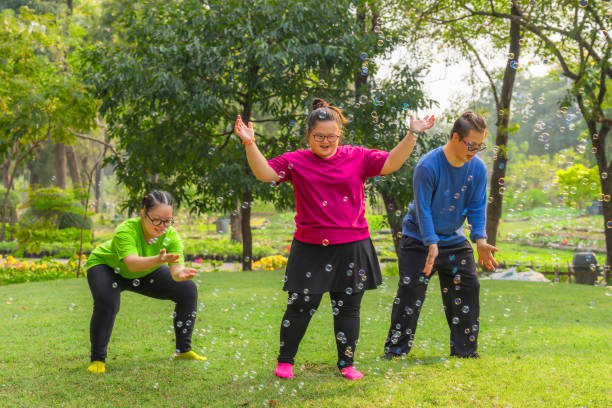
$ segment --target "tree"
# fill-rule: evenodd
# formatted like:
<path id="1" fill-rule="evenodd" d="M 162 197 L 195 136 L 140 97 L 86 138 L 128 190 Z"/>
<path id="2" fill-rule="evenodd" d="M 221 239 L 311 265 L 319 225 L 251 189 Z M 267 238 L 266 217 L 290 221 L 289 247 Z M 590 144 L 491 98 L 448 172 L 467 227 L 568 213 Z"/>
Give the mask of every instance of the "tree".
<path id="1" fill-rule="evenodd" d="M 8 183 L 2 207 L 2 229 L 0 233 L 0 240 L 4 239 L 4 218 L 9 193 L 12 188 L 16 171 L 33 152 L 46 140 L 65 143 L 73 140 L 68 128 L 87 130 L 92 127 L 97 105 L 86 89 L 71 71 L 71 61 L 64 59 L 58 61 L 52 57 L 63 52 L 63 48 L 72 45 L 64 42 L 54 16 L 49 15 L 39 16 L 33 14 L 29 9 L 22 7 L 17 17 L 12 10 L 5 10 L 0 16 L 2 28 L 0 33 L 0 107 L 2 112 L 0 116 L 0 161 L 7 163 Z"/>
<path id="2" fill-rule="evenodd" d="M 460 18 L 468 18 L 472 16 L 482 16 L 494 20 L 510 21 L 520 26 L 522 30 L 531 34 L 532 47 L 546 60 L 553 59 L 558 65 L 559 74 L 570 79 L 573 84 L 571 96 L 576 100 L 588 129 L 588 134 L 597 163 L 601 187 L 601 194 L 608 197 L 612 191 L 612 184 L 608 175 L 612 168 L 612 162 L 608 161 L 606 150 L 606 138 L 612 127 L 612 98 L 608 90 L 612 82 L 612 67 L 610 63 L 610 54 L 612 50 L 612 42 L 606 26 L 606 21 L 609 17 L 609 8 L 597 1 L 578 1 L 560 0 L 544 2 L 531 2 L 523 7 L 517 1 L 512 0 L 513 7 L 517 10 L 517 14 L 508 14 L 497 8 L 493 2 L 482 8 L 475 8 L 470 3 L 455 2 L 455 6 L 463 10 L 463 14 Z M 612 264 L 612 206 L 612 202 L 604 200 L 603 206 L 607 256 L 606 265 Z"/>
<path id="3" fill-rule="evenodd" d="M 562 192 L 561 196 L 566 206 L 572 206 L 580 208 L 584 208 L 586 203 L 598 198 L 599 194 L 597 187 L 599 179 L 598 172 L 596 167 L 591 168 L 587 168 L 581 164 L 576 164 L 565 169 L 557 170 L 556 174 L 559 186 Z"/>
<path id="4" fill-rule="evenodd" d="M 172 191 L 179 203 L 188 203 L 192 211 L 235 210 L 237 198 L 240 202 L 243 245 L 243 269 L 251 269 L 252 243 L 250 224 L 251 204 L 255 196 L 275 201 L 280 208 L 290 206 L 293 199 L 289 186 L 270 187 L 255 180 L 247 164 L 243 149 L 231 135 L 236 115 L 260 124 L 276 124 L 271 133 L 256 134 L 260 148 L 270 157 L 296 147 L 311 95 L 328 97 L 343 89 L 359 68 L 360 41 L 353 35 L 355 19 L 347 12 L 349 1 L 323 3 L 315 1 L 206 1 L 187 0 L 156 3 L 143 8 L 136 3 L 115 19 L 112 26 L 123 26 L 116 44 L 91 50 L 87 55 L 91 65 L 91 78 L 97 85 L 110 135 L 117 140 L 121 155 L 113 158 L 119 178 L 129 188 L 132 208 L 143 191 L 154 186 Z"/>

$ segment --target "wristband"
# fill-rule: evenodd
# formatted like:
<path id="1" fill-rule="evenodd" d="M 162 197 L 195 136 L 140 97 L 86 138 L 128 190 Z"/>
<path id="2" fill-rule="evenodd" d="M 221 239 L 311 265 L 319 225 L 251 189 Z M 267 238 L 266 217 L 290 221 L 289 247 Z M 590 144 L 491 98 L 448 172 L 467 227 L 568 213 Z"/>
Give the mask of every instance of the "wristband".
<path id="1" fill-rule="evenodd" d="M 409 127 L 409 132 L 410 132 L 417 135 L 417 136 L 421 135 L 425 135 L 425 132 L 423 131 L 417 131 L 410 128 Z"/>
<path id="2" fill-rule="evenodd" d="M 242 144 L 246 146 L 254 143 L 255 142 L 255 138 L 254 137 L 249 140 L 247 141 L 242 141 Z"/>

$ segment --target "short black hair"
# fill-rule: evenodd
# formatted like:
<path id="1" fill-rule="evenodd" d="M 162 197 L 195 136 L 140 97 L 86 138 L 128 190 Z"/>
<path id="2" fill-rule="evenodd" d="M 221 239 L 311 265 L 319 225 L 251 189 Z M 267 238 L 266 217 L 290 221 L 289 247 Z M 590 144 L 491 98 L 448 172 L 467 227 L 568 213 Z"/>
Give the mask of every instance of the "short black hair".
<path id="1" fill-rule="evenodd" d="M 459 140 L 462 140 L 469 135 L 468 134 L 471 130 L 475 130 L 478 132 L 482 133 L 487 130 L 487 126 L 486 121 L 482 115 L 469 111 L 464 113 L 455 121 L 450 134 L 450 138 L 452 139 L 453 134 L 457 133 L 459 137 Z"/>

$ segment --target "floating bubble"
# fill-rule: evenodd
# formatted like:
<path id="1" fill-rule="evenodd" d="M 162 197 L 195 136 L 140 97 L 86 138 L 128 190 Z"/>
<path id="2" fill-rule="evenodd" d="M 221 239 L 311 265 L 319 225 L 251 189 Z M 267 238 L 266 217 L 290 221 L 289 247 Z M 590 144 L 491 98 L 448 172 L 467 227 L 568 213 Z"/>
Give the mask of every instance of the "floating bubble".
<path id="1" fill-rule="evenodd" d="M 177 321 L 176 324 L 177 327 L 179 328 L 183 326 L 183 322 L 181 321 Z"/>
<path id="2" fill-rule="evenodd" d="M 353 275 L 353 271 L 352 269 L 348 269 L 347 272 L 347 276 L 349 276 L 349 277 Z"/>
<path id="3" fill-rule="evenodd" d="M 353 293 L 353 289 L 351 287 L 347 287 L 345 291 L 345 292 L 347 295 L 351 295 Z"/>
<path id="4" fill-rule="evenodd" d="M 394 304 L 399 304 L 401 301 L 402 300 L 398 297 L 395 297 L 394 302 Z"/>
<path id="5" fill-rule="evenodd" d="M 408 306 L 406 306 L 405 309 L 405 313 L 408 315 L 412 315 L 414 312 L 412 308 Z"/>
<path id="6" fill-rule="evenodd" d="M 331 264 L 327 264 L 325 267 L 325 271 L 327 272 L 331 272 L 333 268 Z"/>
<path id="7" fill-rule="evenodd" d="M 409 276 L 406 276 L 402 278 L 402 281 L 404 285 L 408 285 L 410 283 L 411 279 Z"/>
<path id="8" fill-rule="evenodd" d="M 420 307 L 422 305 L 422 301 L 419 299 L 418 298 L 415 302 L 415 306 Z"/>
<path id="9" fill-rule="evenodd" d="M 453 317 L 452 322 L 455 326 L 456 325 L 458 324 L 460 319 L 457 317 Z"/>
<path id="10" fill-rule="evenodd" d="M 455 275 L 454 279 L 453 280 L 455 284 L 459 284 L 461 281 L 461 276 L 459 275 Z"/>
<path id="11" fill-rule="evenodd" d="M 310 271 L 307 271 L 305 275 L 307 277 L 305 278 L 310 278 L 312 274 L 311 273 Z"/>
<path id="12" fill-rule="evenodd" d="M 474 335 L 470 335 L 469 338 L 470 341 L 473 342 L 474 342 L 476 338 L 475 337 Z"/>
<path id="13" fill-rule="evenodd" d="M 288 320 L 284 320 L 282 324 L 284 328 L 285 327 L 286 328 L 290 326 L 290 321 Z"/>
<path id="14" fill-rule="evenodd" d="M 601 179 L 607 179 L 608 175 L 607 172 L 602 172 L 601 175 Z"/>
<path id="15" fill-rule="evenodd" d="M 344 196 L 343 199 L 344 202 L 348 202 L 348 196 Z"/>
<path id="16" fill-rule="evenodd" d="M 466 306 L 463 306 L 462 311 L 465 315 L 466 314 L 469 312 L 469 306 L 465 305 Z"/>
<path id="17" fill-rule="evenodd" d="M 137 287 L 141 284 L 140 283 L 139 279 L 135 279 L 132 281 L 132 285 L 135 287 Z"/>
<path id="18" fill-rule="evenodd" d="M 455 300 L 455 304 L 458 305 L 462 304 L 461 303 L 461 298 L 456 298 Z"/>
<path id="19" fill-rule="evenodd" d="M 113 282 L 112 285 L 113 288 L 117 288 L 118 286 L 117 282 Z"/>
<path id="20" fill-rule="evenodd" d="M 360 56 L 361 59 L 364 60 L 367 58 L 368 54 L 364 52 L 362 52 Z"/>
<path id="21" fill-rule="evenodd" d="M 328 246 L 329 244 L 329 240 L 327 239 L 323 239 L 322 244 L 324 246 Z"/>

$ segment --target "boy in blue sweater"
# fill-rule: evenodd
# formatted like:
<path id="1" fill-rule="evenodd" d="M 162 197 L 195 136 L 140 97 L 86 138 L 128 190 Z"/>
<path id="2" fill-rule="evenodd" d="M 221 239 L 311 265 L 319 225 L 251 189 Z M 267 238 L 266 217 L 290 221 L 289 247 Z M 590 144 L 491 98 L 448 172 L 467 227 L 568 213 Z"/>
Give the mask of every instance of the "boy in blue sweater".
<path id="1" fill-rule="evenodd" d="M 492 254 L 498 249 L 488 243 L 485 231 L 487 171 L 484 163 L 476 154 L 484 149 L 487 130 L 485 119 L 481 115 L 466 111 L 455 121 L 448 142 L 443 146 L 431 151 L 422 157 L 414 171 L 414 199 L 403 221 L 403 234 L 399 259 L 399 284 L 391 315 L 391 324 L 385 346 L 385 357 L 389 359 L 409 352 L 412 347 L 420 311 L 425 299 L 427 284 L 432 273 L 438 270 L 445 313 L 450 330 L 450 356 L 478 358 L 477 341 L 479 330 L 479 287 L 473 250 L 462 231 L 466 217 L 471 227 L 470 240 L 476 243 L 480 265 L 490 270 L 498 265 Z"/>

